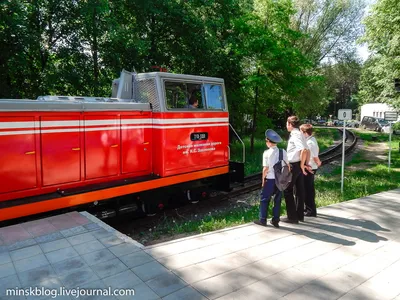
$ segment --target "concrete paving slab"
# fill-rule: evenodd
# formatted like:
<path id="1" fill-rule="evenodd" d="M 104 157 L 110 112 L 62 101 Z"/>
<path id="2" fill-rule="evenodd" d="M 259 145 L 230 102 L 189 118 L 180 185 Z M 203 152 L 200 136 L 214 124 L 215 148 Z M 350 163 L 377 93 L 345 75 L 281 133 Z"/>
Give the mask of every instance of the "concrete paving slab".
<path id="1" fill-rule="evenodd" d="M 38 245 L 33 245 L 35 246 L 32 246 L 16 250 L 12 251 L 10 251 L 10 255 L 13 261 L 14 261 L 26 258 L 43 253 L 41 249 Z"/>
<path id="2" fill-rule="evenodd" d="M 83 267 L 83 268 L 73 271 L 73 272 L 60 275 L 60 278 L 65 287 L 71 288 L 75 288 L 81 285 L 82 284 L 86 283 L 100 279 L 90 267 Z"/>
<path id="3" fill-rule="evenodd" d="M 87 229 L 82 226 L 76 226 L 76 227 L 65 229 L 60 231 L 61 234 L 65 237 L 69 237 L 80 234 L 87 232 Z"/>
<path id="4" fill-rule="evenodd" d="M 32 237 L 29 232 L 25 230 L 22 226 L 18 224 L 19 225 L 14 225 L 6 227 L 0 228 L 0 237 L 4 244 L 7 245 L 14 243 L 18 241 L 24 240 L 32 238 Z"/>
<path id="5" fill-rule="evenodd" d="M 135 252 L 124 256 L 120 256 L 120 260 L 129 268 L 134 268 L 134 267 L 142 265 L 149 262 L 153 261 L 153 258 L 149 255 L 146 253 L 142 251 L 137 251 Z"/>
<path id="6" fill-rule="evenodd" d="M 191 287 L 186 287 L 173 293 L 163 298 L 163 300 L 208 300 L 204 296 L 197 291 Z"/>
<path id="7" fill-rule="evenodd" d="M 71 247 L 71 244 L 65 239 L 61 239 L 59 240 L 53 241 L 40 244 L 39 244 L 43 252 L 46 253 L 54 251 L 65 248 Z"/>
<path id="8" fill-rule="evenodd" d="M 65 259 L 65 257 L 72 257 L 79 256 L 78 252 L 72 247 L 66 247 L 68 248 L 64 248 L 50 252 L 49 252 L 45 254 L 50 263 L 54 264 L 55 263 L 61 261 Z"/>
<path id="9" fill-rule="evenodd" d="M 0 279 L 0 293 L 1 299 L 13 299 L 15 298 L 11 296 L 7 297 L 7 291 L 5 290 L 16 287 L 21 287 L 21 284 L 17 275 L 16 274 L 5 277 L 1 278 Z"/>
<path id="10" fill-rule="evenodd" d="M 57 280 L 57 274 L 54 270 L 51 265 L 48 265 L 44 266 L 29 270 L 18 274 L 21 283 L 24 288 L 40 286 L 46 286 L 49 281 L 52 280 Z"/>
<path id="11" fill-rule="evenodd" d="M 211 278 L 200 281 L 193 284 L 194 288 L 209 299 L 216 299 L 224 295 L 231 293 L 235 291 L 234 287 L 224 282 L 220 276 L 216 276 Z"/>
<path id="12" fill-rule="evenodd" d="M 11 258 L 9 253 L 7 252 L 5 252 L 1 253 L 0 251 L 0 265 L 4 264 L 9 263 L 11 262 Z"/>
<path id="13" fill-rule="evenodd" d="M 100 263 L 91 266 L 91 269 L 94 270 L 99 278 L 103 278 L 111 276 L 122 272 L 128 269 L 125 264 L 121 262 L 118 258 L 115 258 L 115 259 Z"/>
<path id="14" fill-rule="evenodd" d="M 136 252 L 140 250 L 136 245 L 129 243 L 125 243 L 117 245 L 108 248 L 113 254 L 117 256 L 121 256 L 133 253 L 134 252 Z"/>
<path id="15" fill-rule="evenodd" d="M 82 258 L 86 261 L 88 265 L 94 265 L 94 264 L 110 260 L 114 259 L 116 256 L 107 249 L 103 249 L 98 251 L 97 251 L 83 255 L 82 254 Z"/>
<path id="16" fill-rule="evenodd" d="M 110 247 L 118 245 L 123 243 L 125 242 L 121 239 L 117 237 L 113 236 L 109 236 L 104 238 L 99 239 L 100 242 L 106 247 Z"/>
<path id="17" fill-rule="evenodd" d="M 97 240 L 93 240 L 82 244 L 79 244 L 72 247 L 81 255 L 96 251 L 106 248 Z"/>
<path id="18" fill-rule="evenodd" d="M 32 238 L 33 239 L 29 238 L 30 239 L 18 241 L 14 243 L 10 244 L 6 246 L 6 251 L 12 251 L 23 248 L 35 245 L 37 244 L 36 240 Z"/>
<path id="19" fill-rule="evenodd" d="M 96 223 L 92 223 L 94 222 L 83 225 L 85 229 L 87 229 L 89 231 L 95 231 L 99 229 L 101 229 L 101 227 Z"/>
<path id="20" fill-rule="evenodd" d="M 191 284 L 198 281 L 204 280 L 204 279 L 212 277 L 212 276 L 203 269 L 200 267 L 196 265 L 193 265 L 182 268 L 172 271 L 176 274 L 187 283 Z"/>
<path id="21" fill-rule="evenodd" d="M 67 238 L 68 242 L 73 246 L 85 243 L 96 239 L 90 232 L 85 232 L 87 233 L 84 233 L 72 236 Z"/>
<path id="22" fill-rule="evenodd" d="M 18 273 L 22 272 L 39 267 L 44 266 L 49 264 L 49 262 L 47 259 L 44 254 L 40 254 L 34 256 L 16 261 L 14 263 L 15 268 Z"/>
<path id="23" fill-rule="evenodd" d="M 169 270 L 163 266 L 163 265 L 156 261 L 152 261 L 136 267 L 135 267 L 131 269 L 141 280 L 146 281 L 158 276 L 169 272 Z"/>
<path id="24" fill-rule="evenodd" d="M 171 272 L 169 273 L 163 274 L 148 281 L 146 283 L 158 296 L 163 297 L 173 293 L 181 289 L 187 285 L 187 283 L 186 283 L 173 273 Z"/>
<path id="25" fill-rule="evenodd" d="M 64 236 L 59 232 L 56 232 L 52 233 L 44 235 L 37 237 L 35 237 L 35 241 L 38 243 L 45 243 L 57 240 L 64 238 Z"/>
<path id="26" fill-rule="evenodd" d="M 143 282 L 139 277 L 130 270 L 127 270 L 122 272 L 102 279 L 106 286 L 114 289 L 119 288 L 132 288 L 137 285 L 142 284 Z"/>
<path id="27" fill-rule="evenodd" d="M 94 291 L 93 292 L 87 295 L 80 296 L 79 299 L 90 300 L 99 300 L 103 299 L 108 300 L 116 300 L 116 297 L 112 296 L 99 295 L 93 290 L 101 289 L 107 289 L 107 287 L 102 280 L 98 280 L 90 282 L 84 284 L 79 287 L 82 289 L 92 290 Z"/>
<path id="28" fill-rule="evenodd" d="M 41 219 L 39 220 L 22 223 L 21 225 L 26 231 L 30 233 L 32 237 L 36 237 L 47 234 L 57 231 L 57 228 L 52 225 L 47 219 Z"/>
<path id="29" fill-rule="evenodd" d="M 74 257 L 72 258 L 68 258 L 62 261 L 54 263 L 52 266 L 55 271 L 58 275 L 62 275 L 71 273 L 77 270 L 84 268 L 88 266 L 86 262 L 81 258 L 83 257 Z"/>
<path id="30" fill-rule="evenodd" d="M 7 277 L 11 275 L 17 274 L 16 273 L 16 271 L 12 262 L 8 263 L 0 265 L 0 278 Z"/>
<path id="31" fill-rule="evenodd" d="M 152 300 L 156 300 L 161 299 L 153 290 L 149 288 L 147 284 L 143 283 L 138 285 L 133 286 L 134 292 L 135 292 L 135 296 L 118 296 L 117 298 L 121 300 L 130 299 L 135 299 Z"/>

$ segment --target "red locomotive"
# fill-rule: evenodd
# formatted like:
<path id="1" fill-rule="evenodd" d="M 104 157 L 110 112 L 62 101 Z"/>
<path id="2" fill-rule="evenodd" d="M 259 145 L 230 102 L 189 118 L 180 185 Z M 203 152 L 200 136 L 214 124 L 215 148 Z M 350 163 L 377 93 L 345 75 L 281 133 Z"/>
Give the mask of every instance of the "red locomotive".
<path id="1" fill-rule="evenodd" d="M 168 194 L 183 189 L 191 201 L 197 196 L 190 191 L 210 183 L 220 188 L 228 188 L 233 166 L 237 181 L 243 176 L 243 166 L 237 163 L 230 166 L 229 129 L 229 118 L 223 80 L 217 78 L 156 72 L 135 74 L 123 70 L 119 79 L 113 81 L 111 98 L 54 96 L 39 97 L 35 100 L 0 99 L 0 221 L 7 220 L 44 212 L 88 204 L 111 202 L 99 200 L 115 200 L 114 213 L 129 211 L 141 206 L 146 213 L 153 213 L 157 207 L 162 206 Z"/>

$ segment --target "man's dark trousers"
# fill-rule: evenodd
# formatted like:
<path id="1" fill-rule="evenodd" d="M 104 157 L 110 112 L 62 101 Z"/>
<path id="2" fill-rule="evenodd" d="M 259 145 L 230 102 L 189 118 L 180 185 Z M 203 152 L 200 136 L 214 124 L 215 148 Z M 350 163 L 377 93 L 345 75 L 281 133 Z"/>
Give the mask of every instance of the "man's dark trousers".
<path id="1" fill-rule="evenodd" d="M 304 187 L 304 176 L 300 167 L 300 162 L 294 162 L 296 163 L 291 163 L 292 181 L 288 187 L 284 192 L 284 196 L 286 204 L 287 216 L 289 220 L 296 221 L 304 221 L 304 196 L 305 192 Z M 296 187 L 296 202 L 294 195 L 294 187 Z"/>
<path id="2" fill-rule="evenodd" d="M 314 181 L 315 177 L 314 177 L 318 169 L 314 169 L 312 175 L 308 170 L 306 176 L 304 176 L 305 196 L 305 200 L 306 210 L 310 212 L 312 216 L 316 216 L 317 211 L 316 213 L 315 194 L 315 190 Z"/>

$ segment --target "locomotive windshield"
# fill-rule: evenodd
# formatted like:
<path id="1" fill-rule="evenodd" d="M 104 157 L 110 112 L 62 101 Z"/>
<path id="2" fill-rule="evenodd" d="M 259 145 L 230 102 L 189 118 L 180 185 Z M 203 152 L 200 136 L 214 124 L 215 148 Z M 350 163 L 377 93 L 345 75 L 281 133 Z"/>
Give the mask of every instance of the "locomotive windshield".
<path id="1" fill-rule="evenodd" d="M 194 109 L 209 110 L 224 110 L 224 105 L 222 86 L 217 84 L 201 83 L 170 81 L 164 81 L 165 93 L 166 106 L 168 110 L 190 110 Z"/>

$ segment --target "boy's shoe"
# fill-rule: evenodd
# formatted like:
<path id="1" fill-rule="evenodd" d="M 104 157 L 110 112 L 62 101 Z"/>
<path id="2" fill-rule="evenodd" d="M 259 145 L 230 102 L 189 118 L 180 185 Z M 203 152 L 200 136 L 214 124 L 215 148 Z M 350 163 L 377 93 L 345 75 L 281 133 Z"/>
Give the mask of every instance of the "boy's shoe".
<path id="1" fill-rule="evenodd" d="M 259 220 L 254 220 L 254 223 L 258 225 L 265 226 L 266 226 L 266 222 L 263 222 Z"/>
<path id="2" fill-rule="evenodd" d="M 270 223 L 270 225 L 271 223 L 274 227 L 279 228 L 279 221 L 273 220 L 271 220 Z"/>

